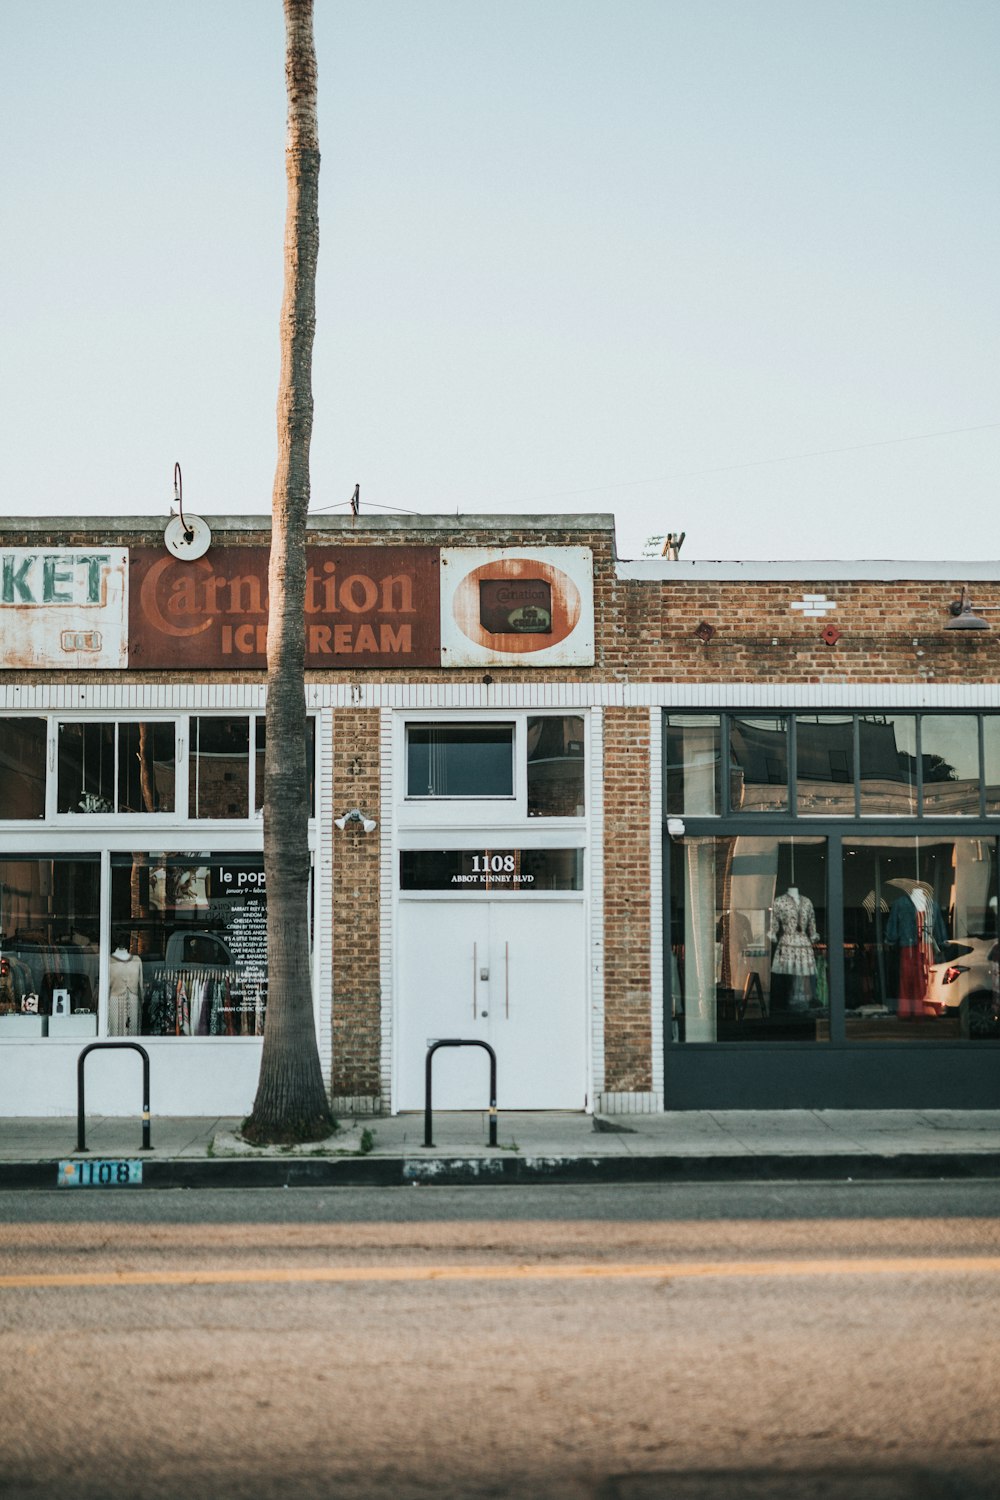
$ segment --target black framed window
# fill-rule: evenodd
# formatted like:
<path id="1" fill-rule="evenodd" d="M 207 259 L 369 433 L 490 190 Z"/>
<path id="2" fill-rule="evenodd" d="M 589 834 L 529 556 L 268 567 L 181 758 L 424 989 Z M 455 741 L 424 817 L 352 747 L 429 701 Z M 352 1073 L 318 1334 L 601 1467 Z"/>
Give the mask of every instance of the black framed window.
<path id="1" fill-rule="evenodd" d="M 847 1042 L 979 1041 L 1000 1039 L 1000 980 L 997 920 L 997 840 L 936 833 L 929 835 L 844 837 L 842 848 L 843 924 L 845 1020 Z"/>
<path id="2" fill-rule="evenodd" d="M 796 804 L 798 815 L 821 816 L 854 816 L 856 812 L 854 729 L 854 715 L 799 715 L 795 719 L 796 753 Z"/>
<path id="3" fill-rule="evenodd" d="M 671 898 L 672 1040 L 683 1043 L 792 1041 L 824 1042 L 829 1040 L 829 980 L 827 956 L 827 840 L 822 837 L 751 834 L 693 837 L 671 845 Z"/>
<path id="4" fill-rule="evenodd" d="M 1000 713 L 940 712 L 797 712 L 793 714 L 736 711 L 719 713 L 664 713 L 664 767 L 665 813 L 689 817 L 736 817 L 789 816 L 824 818 L 973 818 L 1000 814 Z"/>
<path id="5" fill-rule="evenodd" d="M 972 714 L 924 715 L 920 719 L 920 752 L 924 815 L 977 816 L 980 810 L 980 785 L 982 780 L 978 716 Z"/>
<path id="6" fill-rule="evenodd" d="M 721 720 L 719 714 L 669 714 L 665 718 L 665 810 L 672 815 L 709 816 L 718 815 L 722 809 L 722 784 Z"/>
<path id="7" fill-rule="evenodd" d="M 786 811 L 789 806 L 789 719 L 785 716 L 753 715 L 729 715 L 729 789 L 730 807 L 733 812 L 765 812 Z"/>
<path id="8" fill-rule="evenodd" d="M 664 713 L 664 818 L 683 816 L 683 830 L 664 828 L 666 1037 L 674 1044 L 823 1042 L 839 1048 L 887 1044 L 1000 1043 L 1000 878 L 1000 712 L 908 711 Z M 799 974 L 781 950 L 786 922 L 806 909 L 795 936 Z"/>

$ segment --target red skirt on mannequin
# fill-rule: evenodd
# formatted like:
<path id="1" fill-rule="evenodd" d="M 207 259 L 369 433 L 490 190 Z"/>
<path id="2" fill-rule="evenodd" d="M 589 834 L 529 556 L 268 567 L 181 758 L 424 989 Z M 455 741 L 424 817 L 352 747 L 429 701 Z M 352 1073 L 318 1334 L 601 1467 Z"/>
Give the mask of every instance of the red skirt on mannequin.
<path id="1" fill-rule="evenodd" d="M 919 943 L 909 947 L 902 947 L 899 952 L 898 1016 L 903 1017 L 923 1016 L 928 988 L 929 968 L 926 944 Z"/>

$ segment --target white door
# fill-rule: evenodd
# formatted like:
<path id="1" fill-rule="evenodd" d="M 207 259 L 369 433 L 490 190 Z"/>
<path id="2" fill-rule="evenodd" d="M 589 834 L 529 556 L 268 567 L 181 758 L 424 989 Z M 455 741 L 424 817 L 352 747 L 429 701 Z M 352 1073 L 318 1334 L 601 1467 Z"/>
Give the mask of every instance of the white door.
<path id="1" fill-rule="evenodd" d="M 536 895 L 529 901 L 400 901 L 399 906 L 398 979 L 398 1109 L 418 1109 L 424 1106 L 426 1050 L 431 1040 L 459 1038 L 490 1043 L 497 1055 L 497 1100 L 499 1109 L 585 1109 L 587 1100 L 587 1025 L 585 927 L 583 902 L 548 900 Z M 481 1047 L 440 1048 L 433 1061 L 433 1108 L 483 1110 L 489 1103 L 489 1057 Z"/>

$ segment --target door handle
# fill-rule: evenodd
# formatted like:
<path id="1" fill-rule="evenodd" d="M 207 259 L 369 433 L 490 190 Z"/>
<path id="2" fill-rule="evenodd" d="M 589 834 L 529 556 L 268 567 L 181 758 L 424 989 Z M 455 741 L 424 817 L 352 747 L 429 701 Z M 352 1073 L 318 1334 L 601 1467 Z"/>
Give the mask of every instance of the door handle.
<path id="1" fill-rule="evenodd" d="M 473 1020 L 476 1020 L 478 1006 L 477 989 L 478 960 L 477 955 L 477 944 L 473 944 L 473 964 L 472 975 L 473 979 L 472 1002 L 472 1012 Z"/>
<path id="2" fill-rule="evenodd" d="M 509 940 L 505 944 L 505 1018 L 509 1020 L 510 1006 L 509 944 Z"/>

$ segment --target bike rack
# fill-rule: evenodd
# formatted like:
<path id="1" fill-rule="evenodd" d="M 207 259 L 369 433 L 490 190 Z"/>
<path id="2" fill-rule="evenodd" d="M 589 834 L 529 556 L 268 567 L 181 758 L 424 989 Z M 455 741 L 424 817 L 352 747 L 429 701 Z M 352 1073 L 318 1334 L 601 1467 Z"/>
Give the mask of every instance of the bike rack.
<path id="1" fill-rule="evenodd" d="M 78 1098 L 77 1123 L 77 1152 L 86 1152 L 85 1137 L 84 1076 L 84 1067 L 87 1056 L 95 1050 L 110 1049 L 129 1049 L 138 1052 L 142 1057 L 143 1073 L 142 1150 L 150 1150 L 150 1068 L 148 1052 L 140 1044 L 130 1041 L 99 1041 L 86 1045 L 79 1054 L 77 1072 Z"/>
<path id="2" fill-rule="evenodd" d="M 425 1147 L 433 1147 L 432 1130 L 432 1067 L 433 1057 L 438 1048 L 447 1047 L 477 1046 L 487 1050 L 490 1059 L 489 1146 L 497 1147 L 497 1085 L 496 1081 L 497 1069 L 495 1052 L 491 1045 L 478 1039 L 441 1039 L 430 1044 L 427 1051 L 425 1069 L 425 1137 L 423 1143 Z"/>

